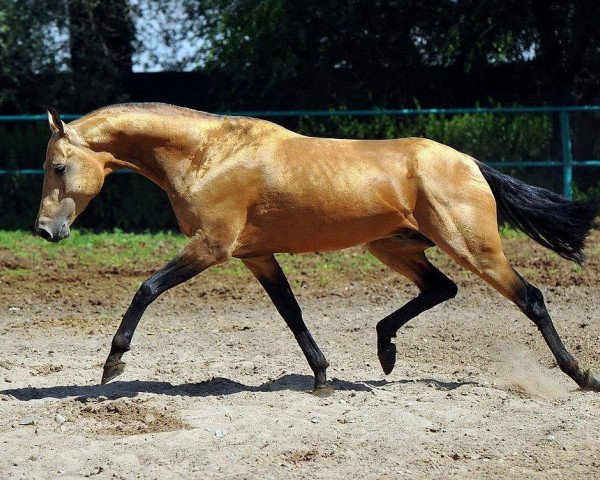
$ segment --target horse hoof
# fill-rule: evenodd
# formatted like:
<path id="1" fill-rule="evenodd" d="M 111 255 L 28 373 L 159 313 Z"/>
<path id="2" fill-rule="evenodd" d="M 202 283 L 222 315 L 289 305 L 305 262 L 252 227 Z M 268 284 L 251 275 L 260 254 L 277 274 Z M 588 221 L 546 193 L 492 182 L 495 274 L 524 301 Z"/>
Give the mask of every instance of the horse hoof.
<path id="1" fill-rule="evenodd" d="M 119 360 L 107 360 L 104 366 L 103 375 L 102 374 L 101 384 L 105 384 L 123 373 L 125 369 L 125 363 Z"/>
<path id="2" fill-rule="evenodd" d="M 590 369 L 586 373 L 586 380 L 585 385 L 581 388 L 584 390 L 599 392 L 600 392 L 600 379 L 594 375 L 593 374 Z"/>
<path id="3" fill-rule="evenodd" d="M 392 371 L 395 365 L 396 359 L 396 345 L 392 343 L 387 344 L 384 348 L 378 349 L 378 357 L 385 375 L 389 375 Z"/>
<path id="4" fill-rule="evenodd" d="M 327 383 L 328 384 L 317 386 L 315 386 L 315 387 L 310 393 L 315 396 L 320 398 L 324 398 L 332 396 L 335 392 L 335 390 L 331 384 Z"/>

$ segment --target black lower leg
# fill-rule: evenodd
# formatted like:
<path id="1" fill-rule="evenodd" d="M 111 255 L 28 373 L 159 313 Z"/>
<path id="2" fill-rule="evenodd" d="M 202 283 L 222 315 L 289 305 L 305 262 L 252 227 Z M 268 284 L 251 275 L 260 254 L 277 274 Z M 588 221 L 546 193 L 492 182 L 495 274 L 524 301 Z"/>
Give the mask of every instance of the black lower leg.
<path id="1" fill-rule="evenodd" d="M 432 268 L 421 279 L 422 289 L 419 295 L 394 312 L 377 323 L 377 340 L 378 356 L 385 374 L 390 374 L 395 365 L 396 357 L 396 345 L 390 340 L 396 336 L 398 330 L 411 319 L 436 305 L 454 297 L 457 292 L 457 285 L 438 270 Z"/>
<path id="2" fill-rule="evenodd" d="M 521 307 L 524 312 L 537 326 L 554 356 L 560 369 L 575 381 L 582 389 L 600 391 L 600 380 L 589 371 L 585 372 L 580 368 L 576 359 L 568 352 L 555 328 L 544 303 L 543 295 L 538 289 L 522 279 L 524 286 L 524 290 L 522 294 L 523 304 Z"/>
<path id="3" fill-rule="evenodd" d="M 131 341 L 136 328 L 147 307 L 163 292 L 187 280 L 197 274 L 199 270 L 178 257 L 170 262 L 154 275 L 145 281 L 138 290 L 125 314 L 117 331 L 113 338 L 109 355 L 105 363 L 101 383 L 105 383 L 123 373 L 125 366 L 121 356 L 130 349 Z"/>
<path id="4" fill-rule="evenodd" d="M 250 261 L 245 262 L 264 288 L 295 337 L 315 376 L 314 388 L 318 390 L 327 386 L 326 370 L 329 364 L 311 334 L 303 320 L 300 307 L 283 272 L 274 258 L 262 259 L 262 264 L 251 263 Z M 264 271 L 265 264 L 270 267 Z"/>
<path id="5" fill-rule="evenodd" d="M 327 384 L 326 370 L 329 364 L 324 355 L 313 338 L 309 330 L 305 326 L 304 330 L 294 334 L 296 339 L 304 354 L 315 376 L 314 389 L 324 388 Z"/>
<path id="6" fill-rule="evenodd" d="M 145 281 L 135 295 L 132 302 L 127 310 L 117 331 L 113 338 L 109 355 L 105 363 L 101 383 L 103 384 L 113 379 L 124 372 L 125 364 L 121 359 L 124 353 L 129 351 L 132 338 L 136 328 L 141 318 L 147 307 L 156 297 L 153 293 L 149 291 L 148 286 Z"/>

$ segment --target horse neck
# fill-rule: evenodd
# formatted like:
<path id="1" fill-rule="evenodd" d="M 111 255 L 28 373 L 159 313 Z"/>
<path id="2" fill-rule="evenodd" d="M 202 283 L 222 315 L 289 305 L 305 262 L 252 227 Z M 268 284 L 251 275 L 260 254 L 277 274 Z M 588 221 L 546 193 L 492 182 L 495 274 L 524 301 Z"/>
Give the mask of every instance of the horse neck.
<path id="1" fill-rule="evenodd" d="M 177 166 L 180 161 L 193 155 L 205 145 L 209 130 L 215 127 L 216 119 L 204 119 L 199 116 L 175 117 L 153 112 L 124 112 L 99 113 L 97 118 L 91 118 L 76 127 L 91 150 L 110 155 L 105 166 L 107 173 L 122 169 L 130 169 L 148 178 L 165 190 L 170 191 L 176 181 Z"/>

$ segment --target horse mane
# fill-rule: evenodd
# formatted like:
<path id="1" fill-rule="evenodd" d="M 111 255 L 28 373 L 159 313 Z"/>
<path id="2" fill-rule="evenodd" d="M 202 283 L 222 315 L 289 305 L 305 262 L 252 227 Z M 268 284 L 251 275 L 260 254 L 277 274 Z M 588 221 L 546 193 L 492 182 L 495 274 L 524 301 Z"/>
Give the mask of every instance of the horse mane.
<path id="1" fill-rule="evenodd" d="M 224 117 L 223 115 L 215 114 L 180 106 L 159 102 L 124 102 L 101 107 L 93 110 L 74 121 L 78 123 L 102 113 L 135 111 L 160 113 L 169 114 L 185 114 L 196 117 L 200 117 L 216 119 Z"/>

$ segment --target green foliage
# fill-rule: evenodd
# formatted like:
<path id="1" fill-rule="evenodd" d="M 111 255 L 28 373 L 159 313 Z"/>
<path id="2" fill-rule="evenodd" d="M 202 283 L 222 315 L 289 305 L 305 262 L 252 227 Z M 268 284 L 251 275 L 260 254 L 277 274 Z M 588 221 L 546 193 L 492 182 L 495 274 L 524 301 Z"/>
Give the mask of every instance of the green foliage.
<path id="1" fill-rule="evenodd" d="M 432 115 L 421 115 L 410 117 L 331 117 L 327 118 L 317 117 L 300 119 L 299 130 L 303 134 L 344 138 L 383 139 L 406 137 L 425 137 L 449 145 L 478 159 L 490 161 L 543 159 L 547 155 L 552 135 L 551 118 L 547 115 L 515 114 L 469 114 L 448 116 Z"/>
<path id="2" fill-rule="evenodd" d="M 115 174 L 108 177 L 101 193 L 95 198 L 77 221 L 78 227 L 100 230 L 119 228 L 131 231 L 158 230 L 164 229 L 178 230 L 177 222 L 166 195 L 162 190 L 143 177 L 133 174 Z M 47 124 L 42 122 L 27 124 L 0 125 L 0 160 L 0 169 L 41 169 L 44 163 L 46 147 L 50 134 Z M 39 175 L 2 175 L 0 179 L 0 228 L 32 229 L 36 217 L 40 200 L 43 178 Z"/>
<path id="3" fill-rule="evenodd" d="M 46 92 L 54 94 L 59 91 L 60 82 L 56 81 L 52 84 L 48 84 L 44 74 L 53 74 L 64 68 L 64 59 L 60 53 L 67 43 L 61 35 L 66 29 L 63 7 L 60 2 L 46 0 L 26 1 L 5 0 L 0 3 L 0 64 L 2 68 L 0 74 L 2 85 L 0 92 L 0 106 L 4 111 L 27 112 L 28 98 L 33 92 L 37 93 L 41 85 L 36 82 L 44 82 L 43 87 Z"/>
<path id="4" fill-rule="evenodd" d="M 42 176 L 4 175 L 0 177 L 0 228 L 22 229 L 33 228 L 37 213 L 42 189 Z"/>
<path id="5" fill-rule="evenodd" d="M 134 29 L 128 0 L 72 0 L 66 1 L 44 0 L 2 0 L 0 4 L 0 77 L 0 109 L 4 112 L 30 113 L 40 109 L 42 105 L 50 103 L 55 107 L 66 108 L 73 111 L 95 107 L 124 98 L 121 73 L 131 71 Z"/>
<path id="6" fill-rule="evenodd" d="M 131 16 L 131 11 L 128 0 L 69 0 L 67 9 L 69 20 L 69 61 L 74 87 L 73 95 L 70 100 L 71 106 L 76 111 L 87 111 L 108 104 L 126 100 L 128 96 L 123 93 L 123 80 L 125 75 L 131 72 L 135 30 Z M 87 92 L 93 92 L 92 96 Z"/>
<path id="7" fill-rule="evenodd" d="M 292 1 L 280 0 L 184 0 L 187 17 L 183 23 L 185 30 L 206 39 L 199 53 L 194 51 L 200 69 L 219 73 L 233 82 L 235 92 L 225 99 L 224 108 L 244 108 L 243 99 L 275 105 L 285 105 L 286 100 L 294 99 L 294 104 L 309 108 L 316 98 L 327 100 L 322 106 L 336 107 L 340 104 L 397 106 L 412 103 L 416 90 L 421 94 L 416 101 L 425 102 L 435 96 L 435 103 L 456 102 L 456 94 L 471 98 L 459 91 L 478 87 L 477 76 L 486 69 L 492 75 L 481 77 L 490 85 L 498 86 L 498 92 L 511 91 L 504 99 L 560 104 L 597 99 L 600 64 L 597 47 L 600 42 L 600 31 L 597 27 L 600 10 L 600 2 L 582 2 L 511 0 L 499 2 L 477 2 L 462 0 L 432 2 L 387 0 L 330 0 L 326 2 L 315 0 Z M 429 96 L 420 89 L 422 83 L 434 81 L 449 71 L 454 72 L 462 82 L 451 86 L 458 78 L 451 73 L 447 78 L 448 93 L 430 85 Z M 517 86 L 508 79 L 497 77 L 514 65 L 522 80 Z M 438 72 L 432 77 L 426 76 L 427 70 Z M 478 101 L 489 100 L 479 94 Z"/>
<path id="8" fill-rule="evenodd" d="M 600 199 L 600 180 L 595 185 L 591 185 L 586 188 L 581 188 L 576 184 L 573 185 L 573 198 L 577 200 L 594 199 Z M 595 170 L 595 178 L 598 178 L 598 168 L 587 169 L 589 174 L 589 170 Z"/>
<path id="9" fill-rule="evenodd" d="M 16 123 L 9 124 L 5 123 L 0 123 L 0 158 L 5 160 L 0 162 L 0 168 L 6 169 L 27 168 L 33 168 L 37 169 L 41 168 L 44 162 L 47 143 L 50 136 L 50 130 L 46 122 Z"/>
<path id="10" fill-rule="evenodd" d="M 165 192 L 145 178 L 135 174 L 118 173 L 108 177 L 102 191 L 91 203 L 78 221 L 78 225 L 83 228 L 102 229 L 119 228 L 130 231 L 179 230 L 174 213 Z"/>
<path id="11" fill-rule="evenodd" d="M 600 30 L 597 26 L 600 10 L 600 2 L 509 0 L 500 2 L 396 0 L 293 0 L 68 0 L 3 0 L 0 4 L 0 81 L 0 106 L 6 111 L 30 111 L 49 100 L 68 103 L 72 111 L 89 103 L 104 103 L 121 98 L 127 89 L 120 74 L 131 71 L 131 61 L 157 70 L 196 68 L 230 80 L 233 88 L 217 86 L 210 99 L 222 89 L 218 104 L 223 109 L 267 107 L 319 108 L 349 104 L 399 106 L 433 101 L 436 105 L 480 101 L 510 101 L 558 104 L 575 102 L 590 103 L 598 99 Z M 507 70 L 517 74 L 513 79 L 502 76 Z M 492 90 L 503 98 L 486 98 Z"/>

